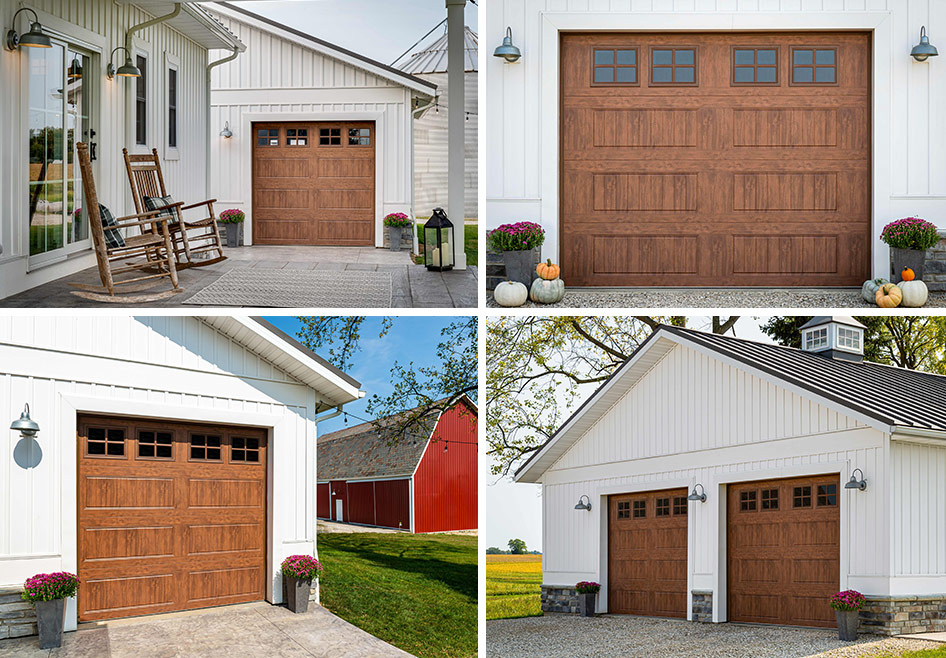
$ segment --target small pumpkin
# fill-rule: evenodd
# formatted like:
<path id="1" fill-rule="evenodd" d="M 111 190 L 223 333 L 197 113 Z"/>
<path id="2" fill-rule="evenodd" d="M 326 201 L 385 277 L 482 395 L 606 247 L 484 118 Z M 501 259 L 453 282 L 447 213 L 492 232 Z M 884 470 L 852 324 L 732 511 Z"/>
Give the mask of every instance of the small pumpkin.
<path id="1" fill-rule="evenodd" d="M 902 291 L 896 284 L 888 283 L 883 285 L 877 290 L 875 298 L 877 306 L 884 308 L 892 308 L 896 307 L 901 303 L 903 295 Z"/>
<path id="2" fill-rule="evenodd" d="M 494 300 L 501 306 L 506 307 L 518 307 L 525 303 L 528 297 L 528 290 L 525 285 L 517 281 L 504 281 L 497 285 L 493 293 Z"/>
<path id="3" fill-rule="evenodd" d="M 904 267 L 902 270 L 901 275 L 902 280 L 907 282 L 915 280 L 915 273 L 912 269 L 908 267 Z"/>
<path id="4" fill-rule="evenodd" d="M 552 280 L 548 280 L 540 278 L 533 281 L 530 292 L 530 298 L 533 302 L 545 304 L 552 304 L 561 301 L 564 296 L 565 290 L 565 283 L 559 278 Z"/>
<path id="5" fill-rule="evenodd" d="M 899 284 L 902 294 L 901 306 L 906 307 L 916 308 L 924 306 L 928 299 L 928 289 L 925 283 L 921 280 L 905 280 Z"/>
<path id="6" fill-rule="evenodd" d="M 546 280 L 554 280 L 560 277 L 560 266 L 553 264 L 551 259 L 547 259 L 546 263 L 539 263 L 536 267 L 536 272 L 541 279 Z"/>
<path id="7" fill-rule="evenodd" d="M 880 286 L 890 282 L 884 278 L 876 278 L 864 282 L 862 286 L 862 296 L 865 301 L 870 304 L 876 303 L 876 293 Z"/>

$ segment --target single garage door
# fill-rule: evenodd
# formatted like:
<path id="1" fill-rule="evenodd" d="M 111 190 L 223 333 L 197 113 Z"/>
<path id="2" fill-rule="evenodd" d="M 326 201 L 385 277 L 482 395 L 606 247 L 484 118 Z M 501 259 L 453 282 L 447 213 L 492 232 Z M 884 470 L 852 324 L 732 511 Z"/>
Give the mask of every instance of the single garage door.
<path id="1" fill-rule="evenodd" d="M 608 610 L 612 613 L 686 618 L 687 609 L 687 490 L 681 489 L 609 496 L 609 539 Z"/>
<path id="2" fill-rule="evenodd" d="M 728 608 L 730 621 L 824 627 L 835 627 L 835 617 L 827 602 L 840 586 L 840 548 L 839 479 L 837 475 L 747 483 L 730 486 L 728 496 Z"/>
<path id="3" fill-rule="evenodd" d="M 375 127 L 373 122 L 323 122 L 319 123 L 253 123 L 253 241 L 258 244 L 299 245 L 374 245 L 375 214 Z"/>
<path id="4" fill-rule="evenodd" d="M 203 607 L 264 599 L 266 568 L 266 435 L 264 430 L 92 416 L 79 418 L 78 441 L 78 542 L 80 589 L 78 600 L 80 621 L 95 620 Z"/>
<path id="5" fill-rule="evenodd" d="M 562 38 L 560 245 L 563 276 L 570 285 L 591 286 L 858 286 L 870 273 L 871 42 L 867 33 L 802 33 L 565 34 Z"/>

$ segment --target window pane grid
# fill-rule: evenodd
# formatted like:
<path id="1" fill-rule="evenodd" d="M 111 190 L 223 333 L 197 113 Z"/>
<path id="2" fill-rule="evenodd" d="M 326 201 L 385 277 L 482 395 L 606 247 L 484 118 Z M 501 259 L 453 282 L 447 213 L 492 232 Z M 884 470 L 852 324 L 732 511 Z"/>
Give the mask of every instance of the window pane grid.
<path id="1" fill-rule="evenodd" d="M 761 509 L 766 510 L 777 510 L 779 507 L 779 489 L 765 489 L 761 491 Z"/>
<path id="2" fill-rule="evenodd" d="M 319 132 L 319 144 L 329 146 L 341 146 L 341 128 L 322 128 Z"/>
<path id="3" fill-rule="evenodd" d="M 257 129 L 257 146 L 279 146 L 279 129 Z"/>
<path id="4" fill-rule="evenodd" d="M 592 80 L 593 84 L 612 85 L 638 85 L 638 53 L 636 48 L 629 49 L 593 49 L 593 73 Z"/>
<path id="5" fill-rule="evenodd" d="M 651 48 L 651 84 L 658 85 L 696 85 L 696 48 Z"/>
<path id="6" fill-rule="evenodd" d="M 633 518 L 646 518 L 646 500 L 634 500 L 633 503 Z"/>
<path id="7" fill-rule="evenodd" d="M 660 517 L 663 516 L 671 516 L 671 507 L 670 498 L 658 498 L 656 501 L 656 516 Z"/>
<path id="8" fill-rule="evenodd" d="M 296 129 L 286 129 L 286 144 L 289 146 L 306 146 L 308 142 L 308 138 L 307 129 L 298 128 Z"/>
<path id="9" fill-rule="evenodd" d="M 755 511 L 757 508 L 757 491 L 744 491 L 740 493 L 740 511 Z"/>
<path id="10" fill-rule="evenodd" d="M 111 457 L 123 457 L 125 454 L 125 433 L 123 429 L 107 428 L 98 428 L 92 427 L 87 430 L 86 454 Z"/>
<path id="11" fill-rule="evenodd" d="M 687 497 L 683 496 L 674 497 L 673 508 L 673 513 L 675 516 L 682 515 L 686 515 L 688 511 L 688 502 Z"/>
<path id="12" fill-rule="evenodd" d="M 734 48 L 732 57 L 733 65 L 733 72 L 732 85 L 778 85 L 778 48 Z"/>
<path id="13" fill-rule="evenodd" d="M 817 504 L 819 507 L 826 506 L 833 506 L 837 504 L 837 500 L 836 491 L 837 487 L 835 484 L 817 485 Z"/>
<path id="14" fill-rule="evenodd" d="M 168 432 L 148 431 L 138 431 L 138 457 L 143 458 L 172 459 L 172 434 Z"/>
<path id="15" fill-rule="evenodd" d="M 622 501 L 617 503 L 617 518 L 622 519 L 630 518 L 630 501 Z"/>
<path id="16" fill-rule="evenodd" d="M 237 462 L 254 463 L 259 463 L 259 439 L 253 438 L 231 437 L 231 461 Z"/>
<path id="17" fill-rule="evenodd" d="M 794 487 L 793 494 L 793 507 L 798 508 L 812 507 L 812 493 L 811 486 L 802 486 L 800 487 Z"/>
<path id="18" fill-rule="evenodd" d="M 220 435 L 193 434 L 190 437 L 190 459 L 202 461 L 221 461 L 221 439 Z"/>
<path id="19" fill-rule="evenodd" d="M 792 48 L 791 54 L 792 72 L 792 85 L 837 85 L 836 71 L 837 67 L 837 48 Z"/>

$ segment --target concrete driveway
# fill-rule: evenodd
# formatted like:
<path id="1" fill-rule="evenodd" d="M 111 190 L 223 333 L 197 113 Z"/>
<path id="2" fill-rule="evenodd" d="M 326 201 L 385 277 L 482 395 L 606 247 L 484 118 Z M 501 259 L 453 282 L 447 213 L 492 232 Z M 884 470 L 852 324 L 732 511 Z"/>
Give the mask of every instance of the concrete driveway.
<path id="1" fill-rule="evenodd" d="M 409 654 L 386 643 L 339 618 L 320 606 L 311 603 L 307 614 L 295 615 L 283 607 L 260 602 L 212 609 L 135 618 L 98 624 L 83 624 L 78 631 L 65 634 L 62 648 L 45 651 L 38 648 L 38 637 L 31 637 L 0 641 L 0 658 L 274 658 L 411 658 Z"/>

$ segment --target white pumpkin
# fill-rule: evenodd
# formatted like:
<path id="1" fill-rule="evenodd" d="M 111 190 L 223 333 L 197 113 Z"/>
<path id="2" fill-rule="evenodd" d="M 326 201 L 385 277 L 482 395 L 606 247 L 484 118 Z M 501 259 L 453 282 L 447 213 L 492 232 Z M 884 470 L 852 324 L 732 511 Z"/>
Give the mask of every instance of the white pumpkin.
<path id="1" fill-rule="evenodd" d="M 880 286 L 890 282 L 883 278 L 876 278 L 864 282 L 862 286 L 862 297 L 868 304 L 875 305 L 875 300 L 876 292 Z"/>
<path id="2" fill-rule="evenodd" d="M 497 285 L 493 294 L 495 301 L 500 305 L 504 307 L 518 307 L 525 303 L 528 297 L 528 290 L 525 285 L 517 281 L 506 281 Z"/>
<path id="3" fill-rule="evenodd" d="M 924 306 L 928 299 L 928 289 L 925 283 L 920 280 L 914 280 L 910 281 L 903 281 L 896 285 L 902 290 L 902 299 L 901 306 L 916 308 Z"/>

